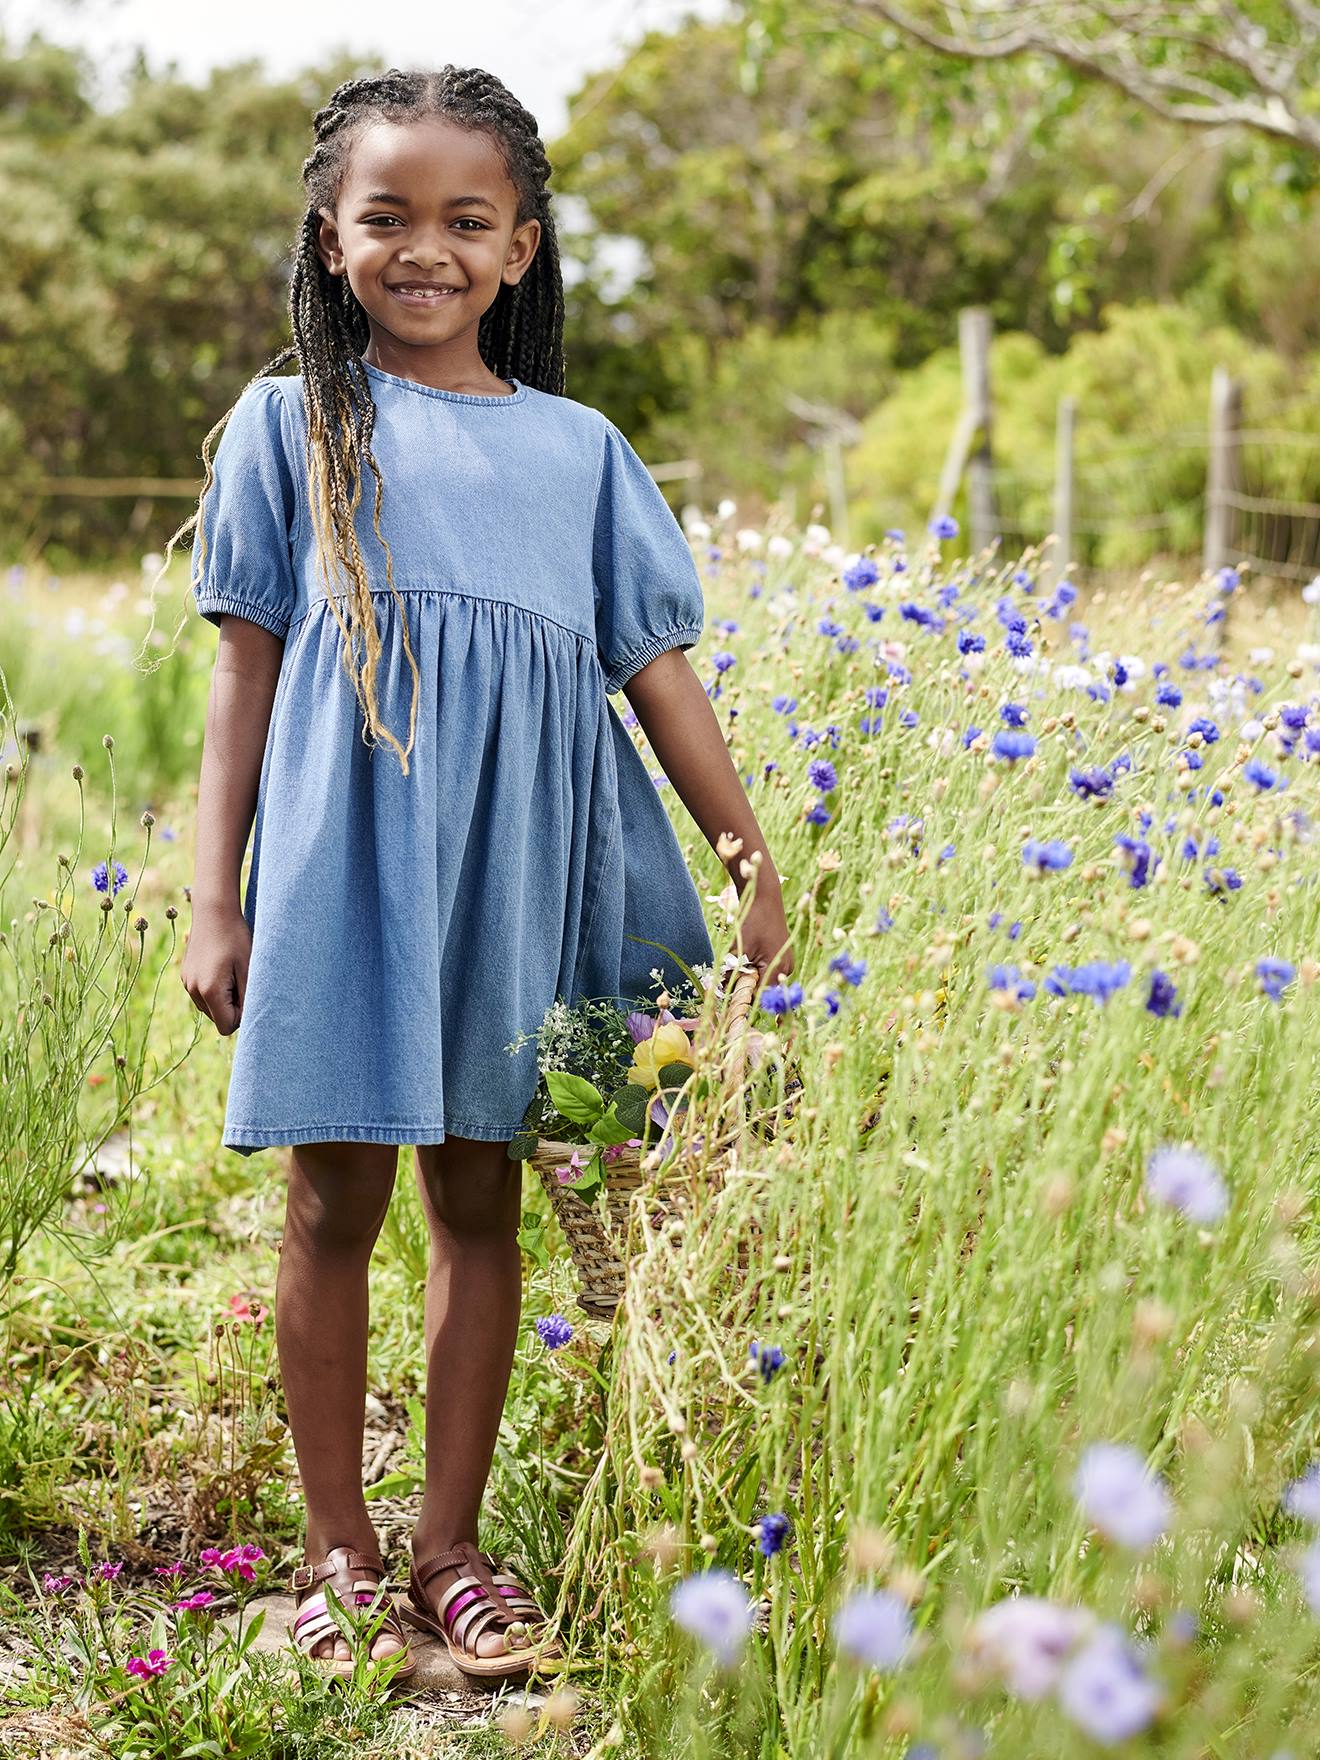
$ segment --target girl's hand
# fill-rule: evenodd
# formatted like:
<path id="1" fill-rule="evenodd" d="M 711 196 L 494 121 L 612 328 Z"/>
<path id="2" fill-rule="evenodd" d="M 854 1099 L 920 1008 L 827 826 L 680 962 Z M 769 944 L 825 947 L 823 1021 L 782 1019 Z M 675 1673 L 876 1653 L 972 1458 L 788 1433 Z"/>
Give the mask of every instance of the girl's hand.
<path id="1" fill-rule="evenodd" d="M 761 982 L 776 982 L 787 978 L 792 972 L 795 962 L 780 890 L 776 887 L 764 887 L 759 881 L 757 891 L 740 926 L 740 945 L 742 953 L 757 966 Z"/>
<path id="2" fill-rule="evenodd" d="M 187 938 L 181 973 L 182 983 L 197 1008 L 213 1021 L 222 1037 L 234 1033 L 240 1021 L 251 950 L 251 931 L 240 909 L 194 908 L 192 928 Z"/>

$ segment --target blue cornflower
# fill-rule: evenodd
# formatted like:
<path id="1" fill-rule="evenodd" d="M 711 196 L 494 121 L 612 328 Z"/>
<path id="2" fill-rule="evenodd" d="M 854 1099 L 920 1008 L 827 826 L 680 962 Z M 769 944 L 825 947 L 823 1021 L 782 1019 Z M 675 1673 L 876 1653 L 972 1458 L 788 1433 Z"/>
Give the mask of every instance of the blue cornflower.
<path id="1" fill-rule="evenodd" d="M 1187 734 L 1199 733 L 1206 744 L 1212 744 L 1218 741 L 1221 736 L 1217 725 L 1210 719 L 1203 717 L 1197 717 L 1192 720 L 1187 729 Z"/>
<path id="2" fill-rule="evenodd" d="M 767 1558 L 773 1557 L 782 1549 L 791 1527 L 790 1519 L 785 1513 L 771 1512 L 761 1516 L 756 1525 L 757 1530 L 758 1550 Z"/>
<path id="3" fill-rule="evenodd" d="M 1023 862 L 1041 872 L 1048 870 L 1060 871 L 1067 868 L 1073 861 L 1073 853 L 1064 842 L 1057 840 L 1042 842 L 1029 840 L 1023 848 Z"/>
<path id="4" fill-rule="evenodd" d="M 1102 1004 L 1131 978 L 1130 962 L 1091 961 L 1076 967 L 1057 964 L 1044 980 L 1046 990 L 1055 995 L 1078 994 L 1089 995 Z"/>
<path id="5" fill-rule="evenodd" d="M 907 729 L 919 724 L 919 716 L 917 712 L 911 709 L 905 709 L 900 712 L 899 719 L 901 725 Z"/>
<path id="6" fill-rule="evenodd" d="M 1112 793 L 1114 785 L 1114 775 L 1103 766 L 1086 770 L 1071 769 L 1069 775 L 1070 785 L 1081 799 L 1108 798 Z"/>
<path id="7" fill-rule="evenodd" d="M 781 693 L 772 698 L 771 707 L 776 713 L 787 714 L 796 709 L 798 700 L 796 697 L 791 697 Z"/>
<path id="8" fill-rule="evenodd" d="M 884 535 L 886 539 L 897 543 L 901 543 L 905 542 L 905 532 L 901 529 L 895 528 L 887 529 Z"/>
<path id="9" fill-rule="evenodd" d="M 1182 693 L 1178 687 L 1170 681 L 1161 681 L 1155 691 L 1155 701 L 1162 706 L 1173 707 L 1179 707 L 1183 701 Z"/>
<path id="10" fill-rule="evenodd" d="M 1000 706 L 1000 716 L 1006 725 L 1013 728 L 1019 728 L 1024 726 L 1029 716 L 1029 710 L 1023 705 L 1009 701 Z"/>
<path id="11" fill-rule="evenodd" d="M 806 822 L 814 824 L 824 824 L 829 822 L 833 816 L 824 805 L 823 800 L 819 800 L 803 815 Z"/>
<path id="12" fill-rule="evenodd" d="M 1288 962 L 1271 958 L 1263 958 L 1257 962 L 1255 970 L 1260 981 L 1262 992 L 1277 1002 L 1281 1000 L 1281 992 L 1295 977 L 1295 967 Z"/>
<path id="13" fill-rule="evenodd" d="M 1275 786 L 1278 780 L 1277 774 L 1269 769 L 1263 762 L 1257 759 L 1251 759 L 1243 767 L 1243 775 L 1262 792 L 1267 791 Z"/>
<path id="14" fill-rule="evenodd" d="M 1219 570 L 1216 579 L 1217 588 L 1223 595 L 1228 595 L 1237 589 L 1240 583 L 1240 576 L 1237 570 L 1226 566 Z"/>
<path id="15" fill-rule="evenodd" d="M 1171 978 L 1157 968 L 1151 972 L 1149 993 L 1146 1005 L 1147 1010 L 1158 1018 L 1178 1017 L 1181 1013 L 1181 1005 L 1176 999 L 1176 988 Z"/>
<path id="16" fill-rule="evenodd" d="M 1129 674 L 1126 668 L 1121 661 L 1115 661 L 1112 670 L 1112 678 L 1116 687 L 1121 687 L 1128 682 Z"/>
<path id="17" fill-rule="evenodd" d="M 1182 751 L 1180 755 L 1186 768 L 1194 771 L 1203 768 L 1204 761 L 1197 749 L 1189 747 Z"/>
<path id="18" fill-rule="evenodd" d="M 899 606 L 901 619 L 916 623 L 922 627 L 939 631 L 943 629 L 945 620 L 936 613 L 914 602 L 905 602 Z"/>
<path id="19" fill-rule="evenodd" d="M 1130 887 L 1135 888 L 1144 887 L 1148 882 L 1153 853 L 1149 844 L 1143 840 L 1125 835 L 1120 835 L 1115 838 L 1115 845 L 1124 851 L 1129 859 L 1126 864 L 1130 874 Z"/>
<path id="20" fill-rule="evenodd" d="M 786 1360 L 784 1352 L 776 1345 L 761 1345 L 753 1339 L 749 1345 L 749 1356 L 757 1365 L 764 1383 L 769 1384 L 777 1373 L 784 1365 Z"/>
<path id="21" fill-rule="evenodd" d="M 876 919 L 875 928 L 876 933 L 887 933 L 893 926 L 894 919 L 889 911 L 881 906 Z"/>
<path id="22" fill-rule="evenodd" d="M 981 653 L 986 650 L 986 642 L 984 636 L 962 629 L 957 636 L 957 647 L 960 654 Z"/>
<path id="23" fill-rule="evenodd" d="M 1204 872 L 1203 878 L 1210 892 L 1215 895 L 1219 895 L 1240 889 L 1243 883 L 1241 877 L 1235 869 L 1229 867 L 1221 870 L 1208 868 Z"/>
<path id="24" fill-rule="evenodd" d="M 573 1329 L 570 1323 L 559 1313 L 535 1320 L 535 1328 L 543 1344 L 550 1350 L 555 1350 L 567 1345 L 573 1336 Z"/>
<path id="25" fill-rule="evenodd" d="M 799 1006 L 803 1002 L 804 991 L 801 983 L 795 981 L 786 987 L 782 982 L 769 985 L 763 990 L 761 998 L 761 1007 L 772 1014 L 779 1015 Z"/>
<path id="26" fill-rule="evenodd" d="M 956 519 L 948 515 L 943 515 L 932 519 L 929 523 L 928 528 L 930 535 L 938 540 L 951 539 L 959 535 L 960 528 Z"/>
<path id="27" fill-rule="evenodd" d="M 721 674 L 734 666 L 737 662 L 737 656 L 730 651 L 719 651 L 711 657 L 717 672 Z"/>
<path id="28" fill-rule="evenodd" d="M 114 879 L 113 888 L 110 887 L 110 881 L 106 862 L 102 861 L 92 870 L 92 882 L 97 891 L 106 892 L 111 889 L 114 893 L 128 881 L 128 872 L 117 860 L 114 865 Z"/>
<path id="29" fill-rule="evenodd" d="M 879 569 L 871 558 L 863 556 L 844 570 L 842 578 L 846 588 L 851 591 L 855 591 L 875 583 L 879 577 Z"/>
<path id="30" fill-rule="evenodd" d="M 972 742 L 981 736 L 983 730 L 975 725 L 969 725 L 962 736 L 962 745 L 964 749 L 968 748 Z"/>
<path id="31" fill-rule="evenodd" d="M 996 732 L 991 748 L 994 755 L 1012 762 L 1031 757 L 1036 752 L 1037 742 L 1033 737 L 1020 731 L 1007 729 Z"/>
<path id="32" fill-rule="evenodd" d="M 989 968 L 988 981 L 990 989 L 1000 990 L 1010 993 L 1019 1000 L 1028 1000 L 1036 994 L 1036 985 L 1031 981 L 1023 977 L 1015 965 L 998 964 Z"/>
<path id="33" fill-rule="evenodd" d="M 845 633 L 842 625 L 827 617 L 822 617 L 817 622 L 816 626 L 818 633 L 831 636 L 839 635 Z"/>
<path id="34" fill-rule="evenodd" d="M 867 969 L 867 962 L 860 959 L 855 960 L 844 951 L 830 959 L 829 969 L 840 973 L 846 982 L 854 986 L 859 985 Z"/>
<path id="35" fill-rule="evenodd" d="M 1034 646 L 1030 639 L 1027 635 L 1011 631 L 1005 639 L 1004 647 L 1009 655 L 1016 658 L 1023 658 L 1031 656 L 1034 652 Z"/>
<path id="36" fill-rule="evenodd" d="M 887 703 L 889 693 L 887 688 L 878 686 L 868 686 L 865 693 L 865 699 L 871 707 L 883 707 Z"/>
<path id="37" fill-rule="evenodd" d="M 818 759 L 812 761 L 808 767 L 808 777 L 813 787 L 823 794 L 827 794 L 837 787 L 838 780 L 835 768 L 828 760 Z"/>

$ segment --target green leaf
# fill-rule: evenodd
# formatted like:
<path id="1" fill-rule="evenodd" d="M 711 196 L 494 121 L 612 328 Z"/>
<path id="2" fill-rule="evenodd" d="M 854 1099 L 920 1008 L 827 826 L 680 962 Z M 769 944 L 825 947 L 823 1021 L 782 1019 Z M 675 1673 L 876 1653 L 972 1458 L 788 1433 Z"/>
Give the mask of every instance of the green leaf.
<path id="1" fill-rule="evenodd" d="M 510 1139 L 507 1150 L 507 1159 L 521 1161 L 530 1160 L 536 1152 L 539 1142 L 538 1133 L 521 1129 Z"/>
<path id="2" fill-rule="evenodd" d="M 548 1266 L 549 1256 L 545 1241 L 545 1219 L 536 1213 L 530 1211 L 524 1213 L 517 1239 L 520 1249 L 528 1255 L 540 1269 L 544 1270 Z"/>
<path id="3" fill-rule="evenodd" d="M 639 1084 L 630 1082 L 622 1085 L 612 1098 L 611 1106 L 620 1121 L 627 1129 L 628 1136 L 641 1135 L 649 1100 L 648 1091 Z"/>
<path id="4" fill-rule="evenodd" d="M 365 1498 L 388 1497 L 408 1494 L 424 1486 L 425 1480 L 422 1474 L 405 1470 L 399 1470 L 386 1475 L 374 1485 L 365 1488 L 363 1494 Z"/>
<path id="5" fill-rule="evenodd" d="M 661 1088 L 682 1087 L 695 1073 L 694 1067 L 685 1063 L 675 1061 L 664 1064 L 658 1072 Z"/>
<path id="6" fill-rule="evenodd" d="M 624 1123 L 612 1107 L 591 1127 L 588 1133 L 589 1139 L 595 1143 L 612 1145 L 627 1143 L 631 1137 L 638 1134 L 638 1130 Z"/>
<path id="7" fill-rule="evenodd" d="M 594 1085 L 584 1078 L 562 1071 L 548 1071 L 546 1077 L 548 1090 L 553 1103 L 562 1116 L 576 1123 L 588 1125 L 594 1122 L 604 1110 L 604 1100 Z"/>

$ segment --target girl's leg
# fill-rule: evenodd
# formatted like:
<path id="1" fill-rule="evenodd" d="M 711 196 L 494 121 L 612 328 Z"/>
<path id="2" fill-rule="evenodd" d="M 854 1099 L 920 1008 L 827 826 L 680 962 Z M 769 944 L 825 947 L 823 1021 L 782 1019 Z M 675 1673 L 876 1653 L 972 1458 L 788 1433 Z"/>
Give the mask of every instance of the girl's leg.
<path id="1" fill-rule="evenodd" d="M 307 1511 L 306 1562 L 316 1564 L 336 1545 L 378 1552 L 378 1541 L 363 1497 L 362 1462 L 367 1366 L 368 1266 L 395 1181 L 398 1146 L 361 1143 L 315 1143 L 293 1147 L 277 1277 L 275 1313 L 281 1376 Z M 341 1635 L 315 1644 L 314 1655 L 350 1657 L 351 1651 Z M 371 1656 L 380 1658 L 401 1648 L 399 1639 L 382 1631 L 373 1642 Z"/>
<path id="2" fill-rule="evenodd" d="M 426 1486 L 411 1546 L 416 1563 L 460 1546 L 470 1555 L 470 1570 L 448 1569 L 432 1578 L 425 1589 L 432 1607 L 462 1573 L 489 1581 L 491 1572 L 476 1559 L 479 1512 L 489 1472 L 513 1362 L 521 1307 L 521 1260 L 517 1239 L 521 1202 L 521 1164 L 507 1157 L 507 1145 L 450 1136 L 441 1144 L 416 1147 L 417 1182 L 431 1238 L 431 1257 L 425 1304 L 427 1359 Z M 487 1630 L 476 1639 L 475 1650 L 482 1656 L 503 1652 L 503 1639 Z"/>

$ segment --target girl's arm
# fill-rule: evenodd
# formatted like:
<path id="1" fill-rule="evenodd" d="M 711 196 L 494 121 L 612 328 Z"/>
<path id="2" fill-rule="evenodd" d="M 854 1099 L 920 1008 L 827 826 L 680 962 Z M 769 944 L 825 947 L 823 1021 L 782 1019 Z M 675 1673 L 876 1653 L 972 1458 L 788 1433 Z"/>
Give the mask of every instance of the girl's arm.
<path id="1" fill-rule="evenodd" d="M 740 867 L 759 850 L 761 859 L 755 894 L 742 927 L 742 948 L 768 982 L 787 976 L 795 967 L 783 905 L 781 880 L 722 735 L 720 725 L 705 689 L 682 648 L 663 651 L 634 674 L 623 690 L 666 776 L 672 782 L 689 813 L 718 854 L 722 833 L 742 842 L 736 853 L 721 857 L 740 897 L 748 882 Z"/>
<path id="2" fill-rule="evenodd" d="M 264 751 L 284 647 L 283 641 L 257 624 L 237 615 L 221 616 L 218 649 L 211 680 L 197 797 L 195 871 L 191 892 L 192 921 L 181 972 L 182 982 L 196 1005 L 225 1036 L 237 1028 L 241 1014 L 251 943 L 250 931 L 242 913 L 241 866 L 254 816 Z"/>

